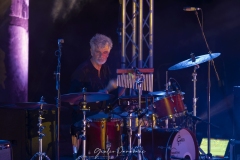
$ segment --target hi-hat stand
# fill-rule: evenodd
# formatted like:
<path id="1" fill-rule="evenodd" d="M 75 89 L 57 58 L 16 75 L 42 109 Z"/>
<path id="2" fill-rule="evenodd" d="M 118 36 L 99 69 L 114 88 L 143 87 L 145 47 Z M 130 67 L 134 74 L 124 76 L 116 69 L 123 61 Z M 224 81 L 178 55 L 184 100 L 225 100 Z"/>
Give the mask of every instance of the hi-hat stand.
<path id="1" fill-rule="evenodd" d="M 41 116 L 44 114 L 43 109 L 44 99 L 45 98 L 41 97 L 40 104 L 39 114 L 38 121 L 39 123 L 37 124 L 39 128 L 38 132 L 39 136 L 39 152 L 38 152 L 30 159 L 33 160 L 37 157 L 39 157 L 39 160 L 42 160 L 43 158 L 43 157 L 48 160 L 50 160 L 50 158 L 43 152 L 42 151 L 42 139 L 45 135 L 42 132 L 44 128 L 44 126 L 42 126 L 42 119 L 45 119 Z"/>

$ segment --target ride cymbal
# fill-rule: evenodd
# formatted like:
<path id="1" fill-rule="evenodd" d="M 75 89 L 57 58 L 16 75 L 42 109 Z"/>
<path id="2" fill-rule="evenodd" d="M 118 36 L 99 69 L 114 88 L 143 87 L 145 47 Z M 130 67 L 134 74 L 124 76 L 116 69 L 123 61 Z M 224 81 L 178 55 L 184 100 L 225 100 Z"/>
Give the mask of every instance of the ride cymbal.
<path id="1" fill-rule="evenodd" d="M 185 68 L 193 66 L 206 62 L 215 58 L 219 56 L 221 54 L 219 53 L 210 53 L 212 54 L 207 54 L 195 57 L 194 61 L 195 60 L 194 62 L 191 58 L 186 60 L 174 65 L 175 66 L 171 66 L 170 68 L 167 69 L 170 70 L 176 70 Z"/>

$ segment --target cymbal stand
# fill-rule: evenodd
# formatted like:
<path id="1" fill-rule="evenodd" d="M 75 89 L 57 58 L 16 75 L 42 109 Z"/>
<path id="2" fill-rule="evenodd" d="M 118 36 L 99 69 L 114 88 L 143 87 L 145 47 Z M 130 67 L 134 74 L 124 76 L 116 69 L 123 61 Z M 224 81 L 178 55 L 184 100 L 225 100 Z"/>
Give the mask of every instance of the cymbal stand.
<path id="1" fill-rule="evenodd" d="M 87 95 L 83 94 L 83 102 L 81 103 L 82 105 L 82 107 L 80 107 L 80 110 L 84 111 L 83 112 L 83 121 L 82 119 L 83 125 L 83 131 L 82 129 L 83 134 L 81 135 L 80 136 L 82 140 L 82 155 L 77 158 L 77 160 L 82 159 L 82 160 L 86 160 L 87 159 L 86 152 L 86 127 L 87 125 L 86 112 L 90 110 L 90 108 L 87 108 L 86 96 Z"/>
<path id="2" fill-rule="evenodd" d="M 56 75 L 56 85 L 57 95 L 56 102 L 56 106 L 58 110 L 57 111 L 56 124 L 57 128 L 56 135 L 56 160 L 59 160 L 59 148 L 60 134 L 59 136 L 60 128 L 60 116 L 61 102 L 61 98 L 60 94 L 61 96 L 60 89 L 60 76 L 61 64 L 61 60 L 62 50 L 61 52 L 62 45 L 64 42 L 64 40 L 62 39 L 58 39 L 58 48 L 59 48 L 55 53 L 55 54 L 58 58 L 57 70 L 56 71 L 54 74 Z"/>
<path id="3" fill-rule="evenodd" d="M 139 92 L 138 95 L 139 100 L 138 102 L 138 106 L 140 113 L 141 111 L 141 104 L 142 88 L 142 84 L 144 80 L 143 74 L 138 71 L 137 76 L 138 74 L 136 81 L 136 83 L 138 87 Z M 140 120 L 137 122 L 139 123 L 138 126 L 138 134 L 137 132 L 138 144 L 137 150 L 138 156 L 138 160 L 141 160 L 143 155 L 142 153 L 141 138 L 141 125 L 142 125 Z"/>
<path id="4" fill-rule="evenodd" d="M 199 68 L 199 65 L 195 65 L 194 68 L 194 72 L 192 73 L 193 79 L 192 78 L 193 84 L 193 116 L 196 116 L 196 111 L 197 105 L 196 105 L 198 98 L 196 98 L 196 84 L 197 78 L 196 80 L 197 74 L 196 70 Z M 193 125 L 193 131 L 196 136 L 196 121 Z"/>
<path id="5" fill-rule="evenodd" d="M 43 157 L 47 159 L 47 160 L 51 160 L 50 159 L 46 154 L 42 152 L 42 138 L 45 136 L 42 132 L 44 128 L 44 126 L 42 126 L 42 119 L 45 119 L 42 117 L 43 113 L 43 108 L 42 110 L 43 103 L 44 101 L 42 96 L 40 102 L 41 102 L 39 112 L 38 122 L 40 123 L 37 124 L 39 128 L 38 132 L 39 136 L 39 152 L 38 152 L 30 159 L 33 160 L 38 156 L 39 158 L 39 160 L 42 160 L 43 158 Z"/>
<path id="6" fill-rule="evenodd" d="M 166 71 L 166 92 L 168 95 L 169 84 L 170 86 L 170 81 L 168 79 L 168 71 Z M 168 118 L 166 118 L 165 121 L 165 127 L 167 130 L 168 126 L 168 121 L 169 123 Z"/>

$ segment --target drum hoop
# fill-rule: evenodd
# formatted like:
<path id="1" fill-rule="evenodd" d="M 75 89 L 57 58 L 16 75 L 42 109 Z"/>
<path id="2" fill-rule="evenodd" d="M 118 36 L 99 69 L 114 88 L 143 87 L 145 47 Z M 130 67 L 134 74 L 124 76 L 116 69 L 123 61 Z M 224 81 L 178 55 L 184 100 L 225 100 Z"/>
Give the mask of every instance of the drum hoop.
<path id="1" fill-rule="evenodd" d="M 179 96 L 177 95 L 181 96 L 184 96 L 184 94 L 180 93 L 171 93 L 173 94 L 169 94 L 162 96 L 157 96 L 155 97 L 160 99 L 156 99 L 158 100 L 153 102 L 156 102 L 162 100 L 166 98 L 172 97 L 175 96 Z"/>

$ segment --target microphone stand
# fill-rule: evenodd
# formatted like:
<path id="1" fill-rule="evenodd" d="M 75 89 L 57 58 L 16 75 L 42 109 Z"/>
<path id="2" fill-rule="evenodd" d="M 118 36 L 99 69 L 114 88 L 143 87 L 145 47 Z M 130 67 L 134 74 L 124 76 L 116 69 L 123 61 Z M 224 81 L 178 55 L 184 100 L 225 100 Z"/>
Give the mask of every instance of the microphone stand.
<path id="1" fill-rule="evenodd" d="M 57 96 L 56 100 L 57 114 L 57 121 L 56 125 L 57 129 L 56 136 L 56 160 L 59 160 L 59 139 L 60 135 L 59 137 L 60 123 L 60 112 L 61 104 L 60 87 L 60 78 L 61 62 L 61 57 L 62 53 L 61 49 L 62 47 L 62 43 L 64 43 L 64 40 L 62 39 L 58 39 L 58 49 L 55 53 L 55 54 L 58 58 L 57 70 L 56 71 L 54 74 L 56 75 L 56 84 Z"/>
<path id="2" fill-rule="evenodd" d="M 208 88 L 207 86 L 208 90 L 208 113 L 207 111 L 208 115 L 208 148 L 207 159 L 211 159 L 212 158 L 212 154 L 210 152 L 210 128 L 211 130 L 210 123 L 211 125 L 210 118 L 210 90 L 211 84 L 210 73 L 210 69 L 211 61 L 214 68 L 218 81 L 220 81 L 215 65 L 213 60 L 209 60 L 208 63 Z M 195 13 L 201 30 L 202 35 L 204 39 L 206 46 L 208 50 L 208 53 L 210 54 L 213 52 L 210 49 L 208 44 L 203 30 L 203 26 L 200 21 L 199 18 L 197 10 L 195 10 Z M 202 14 L 202 11 L 200 8 L 201 12 Z M 202 18 L 203 20 L 203 15 Z"/>

